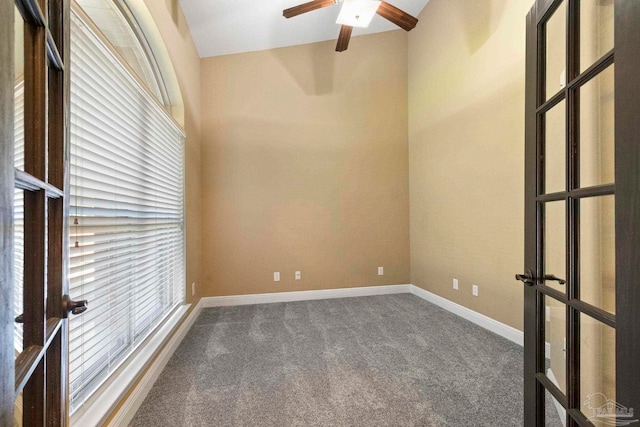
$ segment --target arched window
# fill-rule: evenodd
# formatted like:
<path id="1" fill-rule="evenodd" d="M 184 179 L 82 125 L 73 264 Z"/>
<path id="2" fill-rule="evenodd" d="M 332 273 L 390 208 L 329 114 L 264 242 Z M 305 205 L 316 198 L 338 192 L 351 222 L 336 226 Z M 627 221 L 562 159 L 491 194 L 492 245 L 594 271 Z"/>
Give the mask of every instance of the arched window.
<path id="1" fill-rule="evenodd" d="M 81 15 L 84 11 L 83 22 L 91 21 L 119 57 L 161 103 L 166 105 L 169 103 L 163 81 L 155 59 L 146 38 L 126 4 L 121 0 L 77 0 Z"/>
<path id="2" fill-rule="evenodd" d="M 170 115 L 163 83 L 152 55 L 124 3 L 116 0 L 79 0 L 72 10 L 71 37 L 71 120 L 69 285 L 72 300 L 89 300 L 90 310 L 69 320 L 69 343 L 70 406 L 73 413 L 81 405 L 184 300 L 185 285 L 184 258 L 184 197 L 183 132 Z"/>

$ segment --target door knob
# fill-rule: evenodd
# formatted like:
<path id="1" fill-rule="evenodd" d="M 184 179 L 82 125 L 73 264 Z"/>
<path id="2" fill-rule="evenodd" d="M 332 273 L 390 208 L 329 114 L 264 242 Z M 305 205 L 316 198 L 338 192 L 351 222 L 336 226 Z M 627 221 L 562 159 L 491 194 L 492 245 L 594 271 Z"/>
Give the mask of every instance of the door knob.
<path id="1" fill-rule="evenodd" d="M 527 270 L 527 272 L 523 274 L 516 274 L 515 279 L 521 281 L 530 286 L 534 285 L 536 281 L 536 278 L 531 270 Z M 557 281 L 561 285 L 565 285 L 566 281 L 552 274 L 547 274 L 543 276 L 545 281 Z"/>
<path id="2" fill-rule="evenodd" d="M 75 315 L 81 314 L 88 309 L 88 301 L 84 300 L 72 301 L 67 294 L 64 298 L 64 311 L 67 316 L 69 312 Z"/>
<path id="3" fill-rule="evenodd" d="M 522 281 L 524 283 L 532 287 L 535 283 L 535 277 L 532 271 L 531 270 L 527 270 L 524 274 L 516 274 L 515 276 L 516 280 Z"/>

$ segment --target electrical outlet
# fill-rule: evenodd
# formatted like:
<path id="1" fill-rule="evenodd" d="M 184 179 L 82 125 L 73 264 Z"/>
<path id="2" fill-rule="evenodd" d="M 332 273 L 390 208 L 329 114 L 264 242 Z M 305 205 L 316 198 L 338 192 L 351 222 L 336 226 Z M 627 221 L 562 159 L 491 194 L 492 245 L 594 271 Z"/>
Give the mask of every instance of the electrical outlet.
<path id="1" fill-rule="evenodd" d="M 472 292 L 473 296 L 478 296 L 479 292 L 478 285 L 474 284 L 472 286 Z"/>
<path id="2" fill-rule="evenodd" d="M 379 268 L 378 266 L 378 274 L 379 276 L 383 276 L 384 274 L 384 267 L 380 266 Z"/>
<path id="3" fill-rule="evenodd" d="M 279 282 L 280 280 L 280 272 L 274 272 L 273 277 L 275 282 Z"/>
<path id="4" fill-rule="evenodd" d="M 454 278 L 453 281 L 453 288 L 454 290 L 458 290 L 459 288 L 459 284 L 458 279 Z"/>
<path id="5" fill-rule="evenodd" d="M 191 286 L 191 294 L 193 297 L 196 293 L 196 284 L 194 281 Z"/>
<path id="6" fill-rule="evenodd" d="M 295 280 L 301 280 L 301 271 L 296 271 L 295 274 Z"/>

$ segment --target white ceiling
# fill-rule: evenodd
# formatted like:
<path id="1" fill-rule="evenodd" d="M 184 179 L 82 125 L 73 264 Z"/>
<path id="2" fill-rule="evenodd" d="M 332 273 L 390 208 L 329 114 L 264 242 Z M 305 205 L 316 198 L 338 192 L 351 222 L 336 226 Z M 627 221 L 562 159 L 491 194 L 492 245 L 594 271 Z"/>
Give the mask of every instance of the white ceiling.
<path id="1" fill-rule="evenodd" d="M 207 57 L 261 50 L 337 39 L 340 27 L 335 23 L 341 6 L 340 2 L 334 6 L 316 10 L 287 20 L 282 15 L 282 10 L 310 0 L 179 0 L 185 14 L 200 57 Z M 375 16 L 368 29 L 354 28 L 353 36 L 388 31 L 399 28 L 380 16 Z M 388 0 L 389 3 L 417 17 L 429 0 Z"/>

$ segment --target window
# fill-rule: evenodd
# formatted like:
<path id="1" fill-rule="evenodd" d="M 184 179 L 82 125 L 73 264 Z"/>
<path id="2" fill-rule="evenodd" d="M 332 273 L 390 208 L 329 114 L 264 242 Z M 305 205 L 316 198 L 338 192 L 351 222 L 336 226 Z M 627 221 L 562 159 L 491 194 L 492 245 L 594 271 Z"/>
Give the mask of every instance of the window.
<path id="1" fill-rule="evenodd" d="M 166 92 L 156 64 L 146 40 L 138 28 L 136 21 L 122 0 L 76 0 L 85 14 L 84 21 L 90 20 L 99 28 L 100 34 L 106 38 L 110 46 L 130 69 L 161 103 L 165 103 Z"/>
<path id="2" fill-rule="evenodd" d="M 183 134 L 158 100 L 158 85 L 145 86 L 146 77 L 132 75 L 133 66 L 122 63 L 123 56 L 115 52 L 108 40 L 79 9 L 72 12 L 71 39 L 71 129 L 70 272 L 70 295 L 73 300 L 88 299 L 90 308 L 84 315 L 70 318 L 70 404 L 72 412 L 79 407 L 184 299 L 183 160 Z M 132 57 L 139 61 L 143 54 L 138 52 Z"/>

